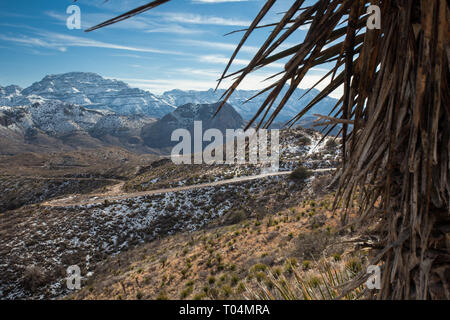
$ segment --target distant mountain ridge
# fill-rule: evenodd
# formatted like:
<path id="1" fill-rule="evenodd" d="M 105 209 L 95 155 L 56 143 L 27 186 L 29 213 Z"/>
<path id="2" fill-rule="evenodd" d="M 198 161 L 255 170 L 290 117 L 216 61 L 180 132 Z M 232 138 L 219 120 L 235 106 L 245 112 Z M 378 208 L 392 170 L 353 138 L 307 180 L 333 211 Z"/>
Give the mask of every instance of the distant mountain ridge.
<path id="1" fill-rule="evenodd" d="M 110 110 L 120 115 L 129 115 L 142 114 L 150 117 L 161 118 L 173 111 L 178 107 L 188 103 L 199 104 L 210 104 L 218 102 L 225 90 L 221 89 L 215 91 L 211 89 L 203 91 L 197 91 L 191 90 L 185 91 L 177 89 L 165 92 L 159 96 L 137 88 L 132 88 L 124 82 L 118 80 L 106 79 L 95 73 L 77 72 L 55 75 L 49 75 L 25 89 L 13 85 L 5 87 L 0 87 L 0 106 L 22 106 L 38 102 L 42 103 L 49 100 L 56 100 L 67 103 L 75 104 L 92 109 Z M 257 94 L 259 90 L 236 90 L 227 102 L 232 105 L 244 120 L 251 120 L 269 93 L 265 93 L 245 103 L 250 98 Z M 305 94 L 307 90 L 297 88 L 294 93 L 276 119 L 276 121 L 284 122 L 292 118 L 318 94 L 318 90 L 313 89 L 309 93 Z M 338 101 L 327 96 L 305 115 L 310 116 L 315 113 L 328 114 Z M 282 90 L 282 94 L 286 92 L 287 86 Z"/>
<path id="2" fill-rule="evenodd" d="M 179 106 L 188 103 L 200 104 L 209 103 L 214 103 L 219 102 L 225 90 L 219 89 L 215 91 L 212 89 L 205 91 L 193 91 L 195 90 L 184 91 L 176 89 L 164 93 L 161 97 L 172 105 Z M 260 95 L 249 101 L 246 101 L 259 93 L 259 90 L 236 90 L 231 96 L 227 102 L 233 106 L 236 110 L 245 120 L 249 120 L 255 115 L 257 111 L 269 94 L 268 92 Z M 314 89 L 307 93 L 307 90 L 297 88 L 283 109 L 277 117 L 276 121 L 286 122 L 299 113 L 320 91 Z M 338 100 L 328 97 L 326 97 L 309 111 L 305 115 L 322 114 L 327 115 L 336 104 Z M 280 98 L 276 102 L 272 110 L 276 107 L 278 102 L 280 102 L 283 95 L 288 89 L 287 85 L 281 92 Z"/>

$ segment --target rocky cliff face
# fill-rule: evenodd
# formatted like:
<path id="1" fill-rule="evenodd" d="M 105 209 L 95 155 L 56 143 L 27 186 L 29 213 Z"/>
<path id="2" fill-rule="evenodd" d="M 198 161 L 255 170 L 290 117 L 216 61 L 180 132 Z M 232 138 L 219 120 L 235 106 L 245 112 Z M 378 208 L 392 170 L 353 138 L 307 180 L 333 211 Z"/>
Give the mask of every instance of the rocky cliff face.
<path id="1" fill-rule="evenodd" d="M 242 118 L 231 105 L 225 104 L 221 111 L 214 117 L 213 117 L 220 103 L 210 104 L 194 104 L 190 103 L 179 107 L 173 112 L 165 116 L 156 122 L 146 126 L 142 130 L 142 136 L 145 142 L 149 147 L 158 148 L 163 148 L 173 146 L 178 142 L 171 142 L 171 135 L 174 130 L 181 128 L 188 129 L 191 133 L 191 137 L 193 137 L 193 133 L 194 121 L 202 121 L 203 132 L 210 128 L 216 128 L 220 130 L 224 133 L 226 129 L 232 129 L 243 128 L 245 123 Z"/>

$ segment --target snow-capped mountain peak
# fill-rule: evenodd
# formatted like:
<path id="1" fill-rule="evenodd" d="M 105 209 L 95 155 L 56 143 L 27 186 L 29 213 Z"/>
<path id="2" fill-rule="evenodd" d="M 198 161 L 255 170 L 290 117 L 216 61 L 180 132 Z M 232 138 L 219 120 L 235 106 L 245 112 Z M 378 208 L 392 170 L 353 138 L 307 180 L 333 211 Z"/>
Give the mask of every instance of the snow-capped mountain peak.
<path id="1" fill-rule="evenodd" d="M 14 98 L 8 96 L 6 92 L 0 91 L 0 105 L 16 106 L 28 104 L 34 101 L 27 101 L 30 96 L 37 96 L 49 100 L 56 100 L 67 103 L 76 104 L 88 108 L 109 110 L 121 115 L 143 114 L 152 117 L 161 117 L 174 110 L 173 106 L 149 92 L 136 88 L 131 88 L 124 82 L 117 80 L 103 78 L 99 75 L 94 73 L 78 72 L 73 72 L 62 74 L 45 76 L 42 80 L 34 83 L 29 87 L 16 93 Z"/>

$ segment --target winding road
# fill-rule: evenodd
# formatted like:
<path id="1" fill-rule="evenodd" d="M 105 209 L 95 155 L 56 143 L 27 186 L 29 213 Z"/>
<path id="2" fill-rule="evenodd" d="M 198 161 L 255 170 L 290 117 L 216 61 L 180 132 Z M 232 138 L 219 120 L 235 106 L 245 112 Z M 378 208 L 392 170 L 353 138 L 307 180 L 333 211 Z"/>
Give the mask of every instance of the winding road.
<path id="1" fill-rule="evenodd" d="M 274 176 L 282 176 L 291 174 L 293 171 L 280 171 L 278 172 L 272 172 L 251 176 L 246 176 L 212 182 L 169 188 L 127 193 L 122 193 L 122 188 L 125 183 L 124 181 L 112 186 L 108 192 L 100 194 L 79 195 L 67 197 L 66 198 L 53 200 L 42 203 L 43 206 L 58 207 L 64 207 L 82 205 L 105 203 L 105 200 L 110 201 L 122 200 L 144 196 L 159 194 L 197 189 L 208 187 L 212 187 L 261 179 Z M 310 170 L 315 173 L 332 171 L 336 168 L 327 168 L 323 169 Z"/>

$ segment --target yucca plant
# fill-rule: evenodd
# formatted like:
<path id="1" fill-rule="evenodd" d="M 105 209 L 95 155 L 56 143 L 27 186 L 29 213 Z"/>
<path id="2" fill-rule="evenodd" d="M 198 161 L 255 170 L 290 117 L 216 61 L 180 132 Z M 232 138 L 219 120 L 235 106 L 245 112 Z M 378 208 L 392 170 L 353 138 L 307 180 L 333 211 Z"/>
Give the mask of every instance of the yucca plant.
<path id="1" fill-rule="evenodd" d="M 223 103 L 230 97 L 247 75 L 272 63 L 283 62 L 285 69 L 272 77 L 273 82 L 260 92 L 269 94 L 249 125 L 256 121 L 259 127 L 269 127 L 301 82 L 312 68 L 331 63 L 335 65 L 320 82 L 331 79 L 324 89 L 288 123 L 293 124 L 318 102 L 338 88 L 343 87 L 343 94 L 331 113 L 320 117 L 328 127 L 326 134 L 337 126 L 342 136 L 343 163 L 335 178 L 340 179 L 335 205 L 340 202 L 348 209 L 356 191 L 359 195 L 360 211 L 359 222 L 374 218 L 378 220 L 379 250 L 371 264 L 383 263 L 381 292 L 377 296 L 382 299 L 450 299 L 449 275 L 450 269 L 449 152 L 450 148 L 449 41 L 449 2 L 444 0 L 319 0 L 303 8 L 304 0 L 293 1 L 291 7 L 281 17 L 279 22 L 261 26 L 261 22 L 277 1 L 267 0 L 249 28 L 243 31 L 244 35 L 219 81 L 232 77 L 233 83 L 223 96 Z M 229 68 L 249 36 L 259 28 L 271 28 L 269 35 L 249 64 L 238 72 L 228 73 Z M 378 5 L 381 13 L 381 29 L 367 30 L 366 25 L 368 4 Z M 310 27 L 303 42 L 285 49 L 287 38 L 306 25 Z M 118 21 L 145 9 L 143 5 L 138 11 L 118 17 Z M 167 1 L 152 1 L 149 8 Z M 343 222 L 347 219 L 344 209 Z"/>
<path id="2" fill-rule="evenodd" d="M 274 300 L 278 299 L 289 300 L 330 300 L 334 299 L 353 300 L 361 299 L 368 295 L 368 292 L 364 285 L 360 285 L 350 290 L 345 290 L 345 285 L 355 278 L 356 274 L 343 263 L 337 264 L 333 264 L 327 261 L 321 261 L 313 264 L 314 272 L 302 272 L 298 267 L 292 266 L 291 270 L 294 277 L 288 278 L 269 269 L 265 282 L 260 282 L 254 281 L 245 283 L 245 298 L 253 300 Z"/>

